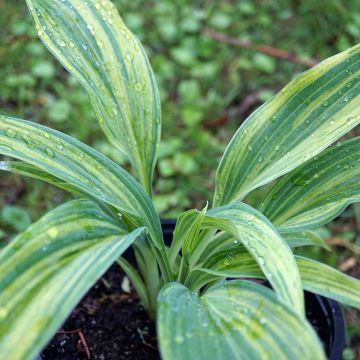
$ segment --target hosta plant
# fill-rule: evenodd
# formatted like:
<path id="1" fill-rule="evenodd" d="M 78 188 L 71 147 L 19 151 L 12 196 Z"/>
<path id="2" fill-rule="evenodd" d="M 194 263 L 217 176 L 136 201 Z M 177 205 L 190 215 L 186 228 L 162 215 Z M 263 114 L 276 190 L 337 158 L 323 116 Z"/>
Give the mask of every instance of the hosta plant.
<path id="1" fill-rule="evenodd" d="M 200 210 L 189 210 L 178 217 L 171 246 L 164 245 L 159 217 L 152 202 L 152 180 L 160 140 L 161 116 L 159 96 L 154 76 L 141 43 L 127 28 L 109 0 L 27 0 L 39 37 L 66 69 L 77 78 L 88 92 L 99 123 L 111 143 L 127 155 L 134 171 L 134 176 L 92 148 L 64 134 L 41 125 L 7 116 L 0 116 L 0 154 L 17 160 L 1 161 L 0 169 L 42 180 L 70 192 L 77 198 L 50 212 L 17 237 L 0 252 L 0 352 L 3 359 L 32 359 L 43 348 L 83 296 L 113 263 L 117 262 L 131 280 L 145 309 L 157 323 L 158 341 L 162 359 L 324 359 L 325 355 L 321 342 L 305 317 L 303 289 L 332 298 L 348 305 L 360 308 L 360 282 L 324 264 L 293 254 L 292 248 L 306 245 L 327 246 L 313 230 L 335 218 L 351 203 L 360 200 L 360 138 L 336 142 L 360 122 L 360 46 L 356 46 L 327 60 L 296 78 L 278 94 L 251 115 L 241 126 L 226 149 L 216 173 L 214 201 Z M 256 207 L 251 207 L 242 201 L 249 193 L 281 177 Z M 120 255 L 132 245 L 138 265 L 131 264 Z M 250 278 L 267 279 L 268 287 L 256 283 Z"/>

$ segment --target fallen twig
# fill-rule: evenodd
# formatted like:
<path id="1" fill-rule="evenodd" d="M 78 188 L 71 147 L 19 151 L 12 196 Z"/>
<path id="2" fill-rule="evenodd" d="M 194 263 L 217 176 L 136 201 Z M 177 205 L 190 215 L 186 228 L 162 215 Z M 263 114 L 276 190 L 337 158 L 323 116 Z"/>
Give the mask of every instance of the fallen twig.
<path id="1" fill-rule="evenodd" d="M 85 337 L 81 331 L 79 331 L 78 334 L 80 338 L 80 340 L 83 346 L 86 353 L 88 359 L 90 360 L 91 358 L 90 351 L 86 341 Z"/>
<path id="2" fill-rule="evenodd" d="M 351 257 L 347 259 L 342 263 L 340 264 L 339 269 L 344 272 L 346 272 L 354 268 L 357 264 L 357 259 L 356 261 L 355 257 Z"/>
<path id="3" fill-rule="evenodd" d="M 342 240 L 344 239 L 334 237 L 327 240 L 326 241 L 328 245 L 337 246 L 343 247 L 351 251 L 356 254 L 360 254 L 360 247 L 346 240 Z"/>
<path id="4" fill-rule="evenodd" d="M 74 329 L 76 330 L 71 330 L 67 331 L 63 330 L 60 330 L 56 333 L 61 334 L 78 334 L 79 338 L 80 338 L 80 342 L 82 345 L 89 360 L 91 359 L 91 356 L 89 348 L 85 337 L 81 330 L 82 329 Z"/>
<path id="5" fill-rule="evenodd" d="M 205 35 L 217 41 L 231 45 L 241 48 L 249 49 L 257 51 L 273 57 L 274 57 L 303 65 L 309 68 L 315 66 L 318 62 L 313 59 L 308 59 L 297 55 L 293 53 L 276 48 L 271 46 L 255 44 L 245 40 L 241 40 L 236 38 L 230 37 L 226 35 L 209 28 L 204 28 L 202 31 Z"/>

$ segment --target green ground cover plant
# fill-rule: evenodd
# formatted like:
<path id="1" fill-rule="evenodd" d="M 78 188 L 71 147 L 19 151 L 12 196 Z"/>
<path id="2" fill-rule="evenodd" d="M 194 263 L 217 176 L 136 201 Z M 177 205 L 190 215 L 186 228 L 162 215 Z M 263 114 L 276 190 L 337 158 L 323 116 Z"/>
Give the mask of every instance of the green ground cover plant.
<path id="1" fill-rule="evenodd" d="M 63 66 L 78 79 L 88 93 L 99 123 L 110 141 L 131 163 L 134 176 L 99 152 L 69 136 L 44 126 L 4 115 L 0 117 L 0 154 L 19 160 L 2 161 L 1 169 L 45 181 L 79 197 L 50 212 L 11 242 L 0 253 L 1 278 L 0 283 L 0 351 L 12 359 L 31 359 L 46 343 L 85 293 L 116 259 L 132 281 L 149 316 L 157 319 L 160 350 L 164 359 L 181 359 L 187 356 L 199 358 L 261 358 L 267 352 L 273 358 L 325 358 L 321 344 L 304 315 L 303 288 L 327 296 L 354 307 L 359 307 L 360 282 L 316 261 L 293 255 L 291 248 L 306 245 L 326 246 L 313 230 L 335 218 L 350 204 L 359 200 L 359 137 L 331 146 L 359 123 L 359 45 L 351 48 L 325 61 L 295 79 L 248 118 L 233 137 L 222 158 L 215 177 L 216 188 L 211 208 L 207 204 L 201 211 L 189 210 L 179 216 L 171 246 L 167 249 L 162 238 L 159 216 L 152 201 L 153 174 L 159 151 L 161 124 L 160 97 L 152 70 L 141 43 L 127 28 L 111 2 L 66 0 L 59 2 L 48 0 L 27 0 L 29 9 L 34 19 L 38 35 Z M 246 194 L 284 175 L 255 208 L 241 202 Z M 138 270 L 120 256 L 129 245 L 135 248 Z M 243 280 L 225 281 L 229 278 L 266 278 L 274 290 Z M 295 335 L 302 332 L 301 342 Z"/>

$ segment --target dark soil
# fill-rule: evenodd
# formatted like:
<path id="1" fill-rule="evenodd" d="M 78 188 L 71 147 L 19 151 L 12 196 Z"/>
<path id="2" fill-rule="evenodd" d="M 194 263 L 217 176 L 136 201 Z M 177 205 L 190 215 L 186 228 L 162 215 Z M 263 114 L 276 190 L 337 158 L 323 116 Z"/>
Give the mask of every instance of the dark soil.
<path id="1" fill-rule="evenodd" d="M 63 326 L 54 337 L 41 355 L 43 360 L 83 360 L 91 358 L 91 360 L 159 360 L 160 358 L 157 348 L 156 331 L 154 322 L 150 321 L 134 292 L 128 293 L 124 292 L 121 286 L 124 276 L 119 266 L 113 265 L 105 275 L 102 280 L 98 281 L 74 311 Z"/>
<path id="2" fill-rule="evenodd" d="M 56 334 L 40 356 L 45 360 L 161 360 L 157 347 L 156 330 L 154 322 L 150 321 L 145 311 L 141 305 L 133 289 L 128 293 L 123 290 L 121 285 L 125 275 L 118 265 L 113 265 L 107 272 L 102 279 L 98 281 L 72 313 L 63 326 Z M 307 316 L 323 341 L 328 338 L 328 328 L 324 326 L 324 314 L 318 310 L 314 304 L 315 298 L 306 296 Z M 325 340 L 324 345 L 327 352 L 329 351 L 329 343 Z M 311 308 L 316 309 L 312 313 Z"/>

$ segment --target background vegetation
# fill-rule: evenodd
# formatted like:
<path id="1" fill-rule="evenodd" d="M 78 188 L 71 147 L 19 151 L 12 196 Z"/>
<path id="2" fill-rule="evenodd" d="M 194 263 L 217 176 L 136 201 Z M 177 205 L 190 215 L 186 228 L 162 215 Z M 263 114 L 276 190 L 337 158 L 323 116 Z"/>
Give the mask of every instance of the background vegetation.
<path id="1" fill-rule="evenodd" d="M 140 38 L 145 46 L 158 79 L 163 105 L 163 137 L 156 177 L 156 205 L 163 217 L 174 217 L 183 210 L 192 207 L 201 208 L 206 200 L 211 200 L 214 174 L 220 157 L 227 143 L 246 116 L 274 94 L 293 77 L 318 61 L 358 43 L 360 39 L 360 2 L 356 0 L 303 1 L 289 0 L 272 1 L 256 0 L 189 1 L 153 0 L 116 0 L 115 3 L 123 15 L 127 24 Z M 0 2 L 0 112 L 45 124 L 67 133 L 95 147 L 126 167 L 126 163 L 122 155 L 109 145 L 99 130 L 86 95 L 75 79 L 68 75 L 52 57 L 39 41 L 23 0 L 5 0 Z M 69 195 L 46 184 L 1 173 L 0 182 L 0 238 L 3 244 L 47 210 L 66 200 Z M 317 249 L 304 251 L 354 276 L 360 277 L 360 207 L 356 205 L 348 208 L 341 217 L 320 231 L 334 250 L 330 253 Z M 360 359 L 360 315 L 353 310 L 345 309 L 348 326 L 347 348 L 344 355 L 345 360 Z M 273 56 L 274 49 L 264 49 L 264 45 L 286 51 L 290 61 Z M 251 203 L 257 202 L 258 193 L 246 200 Z M 260 45 L 260 49 L 251 49 Z"/>

